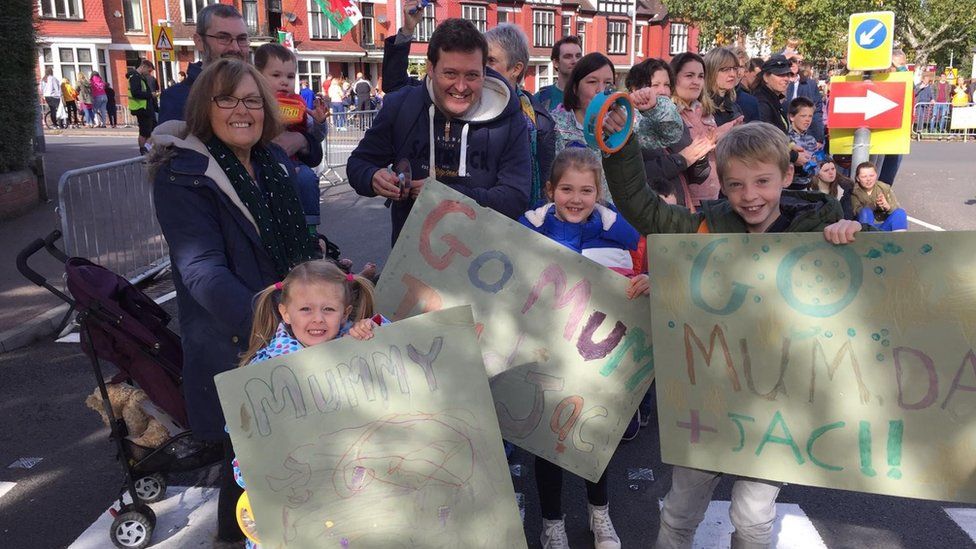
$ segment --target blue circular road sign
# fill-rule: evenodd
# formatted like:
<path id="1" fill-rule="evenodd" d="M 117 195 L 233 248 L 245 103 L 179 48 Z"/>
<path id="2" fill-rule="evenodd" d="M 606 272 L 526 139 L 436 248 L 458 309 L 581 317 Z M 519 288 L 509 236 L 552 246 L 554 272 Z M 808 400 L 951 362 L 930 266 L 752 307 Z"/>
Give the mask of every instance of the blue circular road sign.
<path id="1" fill-rule="evenodd" d="M 876 48 L 882 45 L 885 41 L 888 30 L 885 24 L 879 19 L 867 19 L 862 22 L 856 27 L 855 32 L 854 41 L 861 47 L 868 50 Z"/>

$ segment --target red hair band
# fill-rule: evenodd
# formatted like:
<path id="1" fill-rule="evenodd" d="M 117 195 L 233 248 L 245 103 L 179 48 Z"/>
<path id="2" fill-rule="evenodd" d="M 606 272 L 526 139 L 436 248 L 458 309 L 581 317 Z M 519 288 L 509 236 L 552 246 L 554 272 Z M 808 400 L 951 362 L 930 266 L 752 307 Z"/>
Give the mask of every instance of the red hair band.
<path id="1" fill-rule="evenodd" d="M 352 282 L 355 280 L 355 276 L 351 273 L 347 273 L 346 275 L 346 279 L 348 282 Z"/>
<path id="2" fill-rule="evenodd" d="M 283 290 L 283 283 L 281 282 L 277 282 L 273 285 L 275 289 L 280 291 Z"/>

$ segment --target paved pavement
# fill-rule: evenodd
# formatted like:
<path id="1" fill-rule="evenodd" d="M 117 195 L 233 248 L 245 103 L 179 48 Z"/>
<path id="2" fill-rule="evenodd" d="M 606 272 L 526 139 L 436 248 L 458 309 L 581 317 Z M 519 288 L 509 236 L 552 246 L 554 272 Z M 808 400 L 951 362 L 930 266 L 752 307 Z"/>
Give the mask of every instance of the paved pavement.
<path id="1" fill-rule="evenodd" d="M 0 415 L 4 420 L 0 435 L 0 547 L 18 547 L 93 547 L 109 546 L 103 523 L 96 524 L 117 495 L 120 477 L 105 427 L 96 414 L 85 407 L 84 400 L 95 386 L 88 362 L 76 344 L 46 341 L 0 355 Z M 975 548 L 976 511 L 967 506 L 787 485 L 779 498 L 782 520 L 778 523 L 779 547 L 814 548 Z M 955 230 L 976 229 L 972 208 L 976 199 L 971 160 L 976 144 L 928 143 L 915 145 L 915 154 L 905 159 L 895 190 L 912 216 L 932 225 Z M 612 515 L 626 547 L 647 547 L 658 528 L 657 506 L 670 484 L 669 467 L 661 463 L 657 437 L 652 428 L 621 448 L 609 468 Z M 389 215 L 379 199 L 363 199 L 343 186 L 325 192 L 323 230 L 337 241 L 345 254 L 356 262 L 373 261 L 382 264 L 389 249 Z M 208 546 L 212 521 L 212 490 L 214 471 L 206 470 L 172 478 L 175 501 L 157 506 L 168 525 L 156 539 L 159 547 Z M 10 268 L 17 246 L 49 230 L 54 223 L 49 205 L 20 219 L 0 225 L 1 234 L 14 236 L 0 253 L 0 317 L 23 323 L 32 311 L 42 310 L 45 302 L 27 291 L 30 287 Z M 69 137 L 50 140 L 52 157 L 67 169 L 72 162 L 103 161 L 130 156 L 132 145 L 128 139 Z M 516 454 L 513 485 L 523 496 L 527 540 L 537 547 L 540 525 L 530 456 L 520 451 Z M 592 542 L 586 530 L 583 482 L 567 477 L 563 502 L 573 547 L 590 547 Z M 718 489 L 695 547 L 727 547 L 728 520 L 722 502 L 730 497 L 728 480 Z M 156 298 L 172 289 L 163 285 L 149 289 Z M 58 274 L 57 264 L 40 264 L 51 276 Z M 639 480 L 631 477 L 649 478 L 643 469 L 653 471 L 653 480 Z M 175 313 L 175 300 L 163 305 Z"/>
<path id="2" fill-rule="evenodd" d="M 44 156 L 45 168 L 45 184 L 51 201 L 37 206 L 25 215 L 0 223 L 0 232 L 3 236 L 3 244 L 0 248 L 0 299 L 4 303 L 0 310 L 0 334 L 7 334 L 61 303 L 47 292 L 24 279 L 16 269 L 15 260 L 17 253 L 32 240 L 45 236 L 61 224 L 55 210 L 57 206 L 57 185 L 61 175 L 68 170 L 138 156 L 138 151 L 134 136 L 128 136 L 116 131 L 118 137 L 92 136 L 46 136 L 47 150 Z M 40 272 L 49 278 L 57 280 L 63 275 L 63 266 L 42 252 L 32 264 Z M 0 344 L 5 342 L 0 337 Z"/>

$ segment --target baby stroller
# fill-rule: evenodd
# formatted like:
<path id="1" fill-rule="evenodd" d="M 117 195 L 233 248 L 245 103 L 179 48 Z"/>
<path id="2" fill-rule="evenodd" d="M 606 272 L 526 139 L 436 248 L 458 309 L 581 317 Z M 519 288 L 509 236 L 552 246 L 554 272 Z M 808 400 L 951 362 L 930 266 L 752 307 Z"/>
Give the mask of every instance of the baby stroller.
<path id="1" fill-rule="evenodd" d="M 119 494 L 118 509 L 111 509 L 114 518 L 109 537 L 117 548 L 140 549 L 149 545 L 156 522 L 155 514 L 148 504 L 165 499 L 167 473 L 189 471 L 220 461 L 223 455 L 221 446 L 196 441 L 186 427 L 188 423 L 182 392 L 182 354 L 179 337 L 166 327 L 171 316 L 150 298 L 122 277 L 83 258 L 69 257 L 54 244 L 62 237 L 60 231 L 54 231 L 44 239 L 36 239 L 17 255 L 17 269 L 32 282 L 46 289 L 70 305 L 77 315 L 76 320 L 80 328 L 82 350 L 90 359 L 111 431 L 110 438 L 117 444 L 117 457 L 122 469 L 124 482 Z M 113 413 L 107 386 L 114 383 L 130 383 L 142 389 L 156 407 L 170 416 L 170 422 L 181 430 L 157 448 L 146 448 L 125 437 L 129 434 L 125 421 Z M 43 248 L 65 265 L 66 283 L 70 296 L 56 288 L 28 265 L 29 258 Z M 107 383 L 102 371 L 101 360 L 112 362 L 121 372 Z M 132 503 L 126 504 L 121 497 L 129 493 Z"/>

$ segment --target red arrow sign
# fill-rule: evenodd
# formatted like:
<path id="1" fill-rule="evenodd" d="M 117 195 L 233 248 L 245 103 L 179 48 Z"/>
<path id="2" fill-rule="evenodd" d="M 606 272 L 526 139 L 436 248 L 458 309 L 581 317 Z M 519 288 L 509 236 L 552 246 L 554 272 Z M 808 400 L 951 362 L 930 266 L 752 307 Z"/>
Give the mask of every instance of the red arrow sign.
<path id="1" fill-rule="evenodd" d="M 857 128 L 884 129 L 901 128 L 905 106 L 905 82 L 867 82 L 837 82 L 830 85 L 830 95 L 828 111 L 828 126 L 834 128 Z"/>

